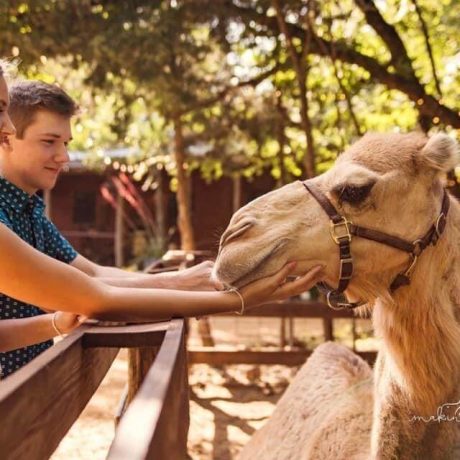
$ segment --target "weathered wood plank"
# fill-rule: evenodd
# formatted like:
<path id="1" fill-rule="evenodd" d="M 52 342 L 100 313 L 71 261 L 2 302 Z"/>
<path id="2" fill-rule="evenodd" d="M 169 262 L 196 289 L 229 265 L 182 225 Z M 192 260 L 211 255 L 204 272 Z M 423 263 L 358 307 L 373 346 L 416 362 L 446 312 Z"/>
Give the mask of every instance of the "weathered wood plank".
<path id="1" fill-rule="evenodd" d="M 336 311 L 331 309 L 323 303 L 315 301 L 286 301 L 284 302 L 274 302 L 251 308 L 245 310 L 244 317 L 283 317 L 306 318 L 324 318 L 328 319 L 337 318 L 351 318 L 356 317 L 352 311 L 348 310 L 342 310 Z M 222 313 L 214 316 L 236 316 L 236 313 Z"/>
<path id="2" fill-rule="evenodd" d="M 290 366 L 294 366 L 303 364 L 313 351 L 309 350 L 302 350 L 280 351 L 270 350 L 262 351 L 240 350 L 217 350 L 204 347 L 194 347 L 189 349 L 188 354 L 188 358 L 189 364 L 207 364 L 219 366 L 219 365 L 240 364 L 253 364 L 257 365 L 268 364 L 280 364 Z M 358 355 L 371 364 L 373 364 L 376 357 L 376 352 L 357 352 Z"/>
<path id="3" fill-rule="evenodd" d="M 139 324 L 124 326 L 102 327 L 89 330 L 85 335 L 83 339 L 83 347 L 111 347 L 116 346 L 125 348 L 129 348 L 128 353 L 129 358 L 128 381 L 128 389 L 119 403 L 120 412 L 117 413 L 115 423 L 118 424 L 123 412 L 135 396 L 141 384 L 153 362 L 160 346 L 169 327 L 169 321 L 163 322 Z"/>
<path id="4" fill-rule="evenodd" d="M 334 336 L 333 319 L 331 318 L 323 318 L 322 320 L 323 326 L 324 341 L 332 341 L 334 340 Z"/>
<path id="5" fill-rule="evenodd" d="M 3 416 L 0 431 L 0 459 L 14 459 L 41 460 L 49 457 L 82 411 L 102 380 L 116 356 L 119 347 L 135 347 L 161 344 L 170 322 L 112 327 L 97 327 L 83 326 L 25 366 L 0 384 L 0 412 Z"/>
<path id="6" fill-rule="evenodd" d="M 188 406 L 189 402 L 184 334 L 184 320 L 173 320 L 170 324 L 170 328 L 166 333 L 163 343 L 154 362 L 137 394 L 119 423 L 115 438 L 108 454 L 108 460 L 127 460 L 155 459 L 182 460 L 186 455 L 186 441 L 189 423 L 188 414 Z"/>
<path id="7" fill-rule="evenodd" d="M 155 431 L 152 446 L 151 444 L 147 458 L 151 460 L 157 460 L 161 458 L 176 460 L 185 460 L 187 451 L 187 440 L 190 421 L 189 414 L 189 401 L 190 397 L 189 393 L 187 355 L 185 345 L 185 334 L 182 332 L 182 341 L 180 345 L 179 352 L 167 393 L 164 406 L 159 423 Z"/>
<path id="8" fill-rule="evenodd" d="M 0 413 L 2 417 L 0 433 L 0 458 L 13 459 L 42 460 L 49 457 L 77 418 L 99 385 L 116 356 L 119 349 L 83 349 L 82 342 L 84 327 L 41 355 L 1 383 L 0 388 Z"/>
<path id="9" fill-rule="evenodd" d="M 169 321 L 163 321 L 163 322 L 128 325 L 124 326 L 96 327 L 87 330 L 84 335 L 82 344 L 84 348 L 95 347 L 113 347 L 122 348 L 149 347 L 161 345 L 165 334 L 169 327 Z"/>
<path id="10" fill-rule="evenodd" d="M 135 397 L 144 380 L 155 360 L 159 350 L 159 346 L 149 348 L 143 347 L 130 349 L 128 355 L 129 360 L 128 377 L 128 385 L 127 398 L 125 404 L 125 410 Z"/>

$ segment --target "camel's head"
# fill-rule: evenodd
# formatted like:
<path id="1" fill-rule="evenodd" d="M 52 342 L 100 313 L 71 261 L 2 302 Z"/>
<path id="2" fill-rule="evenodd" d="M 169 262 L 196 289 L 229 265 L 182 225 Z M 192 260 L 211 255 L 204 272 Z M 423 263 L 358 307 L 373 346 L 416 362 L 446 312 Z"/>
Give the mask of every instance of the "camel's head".
<path id="1" fill-rule="evenodd" d="M 329 171 L 313 179 L 313 183 L 326 195 L 340 213 L 356 225 L 378 230 L 411 242 L 424 235 L 436 219 L 440 209 L 443 195 L 441 177 L 457 164 L 457 146 L 448 135 L 438 134 L 429 139 L 420 133 L 406 134 L 368 134 L 343 153 Z M 294 182 L 259 198 L 237 211 L 223 235 L 214 273 L 226 285 L 240 287 L 251 281 L 275 272 L 288 261 L 296 260 L 299 274 L 318 264 L 326 265 L 324 281 L 333 286 L 337 286 L 339 270 L 338 248 L 331 237 L 329 217 L 301 182 Z M 385 245 L 353 236 L 351 248 L 354 265 L 354 274 L 347 293 L 353 298 L 357 297 L 371 299 L 383 285 L 386 289 L 394 277 L 408 263 L 408 254 Z"/>

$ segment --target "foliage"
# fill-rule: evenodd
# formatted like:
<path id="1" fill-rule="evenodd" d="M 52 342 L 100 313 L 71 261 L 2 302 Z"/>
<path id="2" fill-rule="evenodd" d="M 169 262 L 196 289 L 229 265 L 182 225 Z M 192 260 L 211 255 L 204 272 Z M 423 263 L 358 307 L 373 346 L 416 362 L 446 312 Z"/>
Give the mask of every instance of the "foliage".
<path id="1" fill-rule="evenodd" d="M 272 0 L 173 0 L 169 1 L 53 0 L 0 2 L 0 52 L 4 55 L 19 55 L 26 75 L 47 79 L 55 78 L 79 100 L 84 110 L 75 125 L 75 148 L 93 152 L 93 158 L 103 160 L 101 149 L 130 144 L 141 156 L 130 161 L 137 164 L 137 176 L 145 180 L 156 163 L 164 164 L 173 175 L 177 164 L 172 157 L 174 131 L 172 120 L 180 116 L 182 122 L 188 172 L 198 167 L 209 181 L 224 175 L 242 174 L 248 177 L 268 169 L 281 183 L 303 174 L 302 162 L 306 149 L 300 118 L 299 88 L 296 84 L 296 74 L 285 37 L 280 31 Z M 318 171 L 323 172 L 346 146 L 364 131 L 413 130 L 420 124 L 426 129 L 433 127 L 453 131 L 452 125 L 459 120 L 458 94 L 460 83 L 460 41 L 456 19 L 460 14 L 460 2 L 452 0 L 366 2 L 358 0 L 335 1 L 282 1 L 284 18 L 298 52 L 307 47 L 307 93 Z M 416 5 L 427 25 L 436 75 L 435 79 Z M 378 10 L 377 20 L 369 17 L 364 6 Z M 438 94 L 436 78 L 442 93 Z"/>

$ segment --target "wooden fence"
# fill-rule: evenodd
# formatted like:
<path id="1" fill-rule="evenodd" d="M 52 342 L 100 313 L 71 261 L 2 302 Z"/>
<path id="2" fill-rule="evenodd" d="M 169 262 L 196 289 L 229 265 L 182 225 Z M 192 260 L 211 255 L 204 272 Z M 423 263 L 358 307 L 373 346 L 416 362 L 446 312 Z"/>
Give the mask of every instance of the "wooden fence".
<path id="1" fill-rule="evenodd" d="M 180 318 L 167 322 L 111 327 L 83 326 L 32 361 L 0 384 L 0 413 L 2 417 L 0 433 L 0 459 L 5 460 L 15 459 L 42 460 L 50 456 L 80 414 L 108 371 L 120 348 L 128 348 L 140 356 L 140 364 L 154 363 L 150 366 L 135 366 L 139 372 L 130 375 L 131 397 L 125 399 L 131 402 L 122 413 L 107 459 L 128 460 L 154 459 L 181 460 L 186 458 L 187 436 L 189 424 L 189 402 L 185 337 L 185 321 Z M 218 365 L 241 363 L 298 365 L 305 361 L 311 351 L 303 349 L 267 351 L 223 351 L 204 348 L 188 350 L 188 358 L 191 363 L 206 363 Z M 331 321 L 336 318 L 352 318 L 349 312 L 335 312 L 316 302 L 295 302 L 269 304 L 247 311 L 247 316 L 322 318 Z M 374 359 L 376 353 L 358 353 L 370 362 Z"/>
<path id="2" fill-rule="evenodd" d="M 0 426 L 0 459 L 5 460 L 15 459 L 40 460 L 48 458 L 80 414 L 106 374 L 121 347 L 136 348 L 154 347 L 160 348 L 137 393 L 121 419 L 107 458 L 121 460 L 160 459 L 177 460 L 186 458 L 186 444 L 189 421 L 189 402 L 186 358 L 183 320 L 178 319 L 166 322 L 118 327 L 99 327 L 83 326 L 32 361 L 0 384 L 0 413 L 2 418 Z"/>
<path id="3" fill-rule="evenodd" d="M 130 359 L 128 381 L 120 412 L 115 436 L 107 456 L 110 460 L 134 460 L 149 459 L 181 460 L 186 458 L 187 438 L 189 423 L 189 405 L 187 359 L 192 363 L 205 363 L 218 365 L 242 363 L 298 365 L 304 363 L 311 351 L 299 349 L 260 351 L 242 350 L 224 351 L 208 347 L 192 348 L 187 353 L 185 340 L 186 320 L 177 319 L 165 322 L 112 327 L 82 326 L 0 384 L 0 413 L 2 417 L 0 433 L 0 460 L 43 460 L 50 456 L 80 414 L 108 371 L 120 348 L 129 348 Z M 297 318 L 322 318 L 325 339 L 334 339 L 333 322 L 335 318 L 352 318 L 352 313 L 345 311 L 332 311 L 319 302 L 303 302 L 296 301 L 270 304 L 246 311 L 245 316 L 277 317 L 283 320 Z M 372 363 L 376 353 L 358 353 Z"/>
<path id="4" fill-rule="evenodd" d="M 296 318 L 317 318 L 323 320 L 323 334 L 325 340 L 334 340 L 334 319 L 349 319 L 352 323 L 352 347 L 355 352 L 371 364 L 375 361 L 376 355 L 374 351 L 365 352 L 356 351 L 355 344 L 356 340 L 355 325 L 355 316 L 351 310 L 332 310 L 321 302 L 309 300 L 305 301 L 293 300 L 294 301 L 277 302 L 246 310 L 244 317 L 265 317 L 278 318 L 292 322 Z M 282 364 L 292 366 L 303 364 L 313 350 L 292 346 L 286 349 L 284 337 L 281 337 L 280 347 L 275 350 L 222 350 L 215 347 L 198 346 L 188 347 L 188 360 L 190 364 L 203 363 L 214 365 L 235 364 Z M 214 316 L 237 316 L 234 314 L 224 313 Z M 283 330 L 285 324 L 281 323 Z"/>

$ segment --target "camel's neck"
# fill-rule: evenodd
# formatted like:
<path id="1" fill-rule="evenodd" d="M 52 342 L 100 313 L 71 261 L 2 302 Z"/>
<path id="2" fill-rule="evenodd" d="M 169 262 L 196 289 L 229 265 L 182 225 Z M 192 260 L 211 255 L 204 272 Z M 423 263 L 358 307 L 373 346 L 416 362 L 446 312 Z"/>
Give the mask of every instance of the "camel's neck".
<path id="1" fill-rule="evenodd" d="M 382 301 L 377 302 L 374 314 L 374 324 L 376 331 L 383 339 L 383 352 L 385 356 L 386 368 L 396 385 L 404 390 L 412 403 L 413 409 L 434 410 L 439 403 L 450 402 L 442 398 L 455 397 L 460 375 L 460 272 L 460 250 L 458 246 L 460 239 L 460 211 L 457 205 L 453 203 L 448 224 L 444 233 L 436 246 L 427 248 L 420 257 L 410 285 L 402 288 L 395 295 L 395 305 Z"/>
<path id="2" fill-rule="evenodd" d="M 426 249 L 420 257 L 410 285 L 402 288 L 395 295 L 395 304 L 380 299 L 375 306 L 373 319 L 376 332 L 382 339 L 382 347 L 375 371 L 376 377 L 376 402 L 373 431 L 373 447 L 388 445 L 386 432 L 391 432 L 395 441 L 394 452 L 399 452 L 400 458 L 407 458 L 402 454 L 407 450 L 410 459 L 410 450 L 416 447 L 422 451 L 438 451 L 440 443 L 446 445 L 453 442 L 458 423 L 428 423 L 421 421 L 414 424 L 411 420 L 412 416 L 428 418 L 439 414 L 439 408 L 446 404 L 456 404 L 460 399 L 460 277 L 458 268 L 460 264 L 460 211 L 457 203 L 453 204 L 445 232 L 437 245 Z"/>

